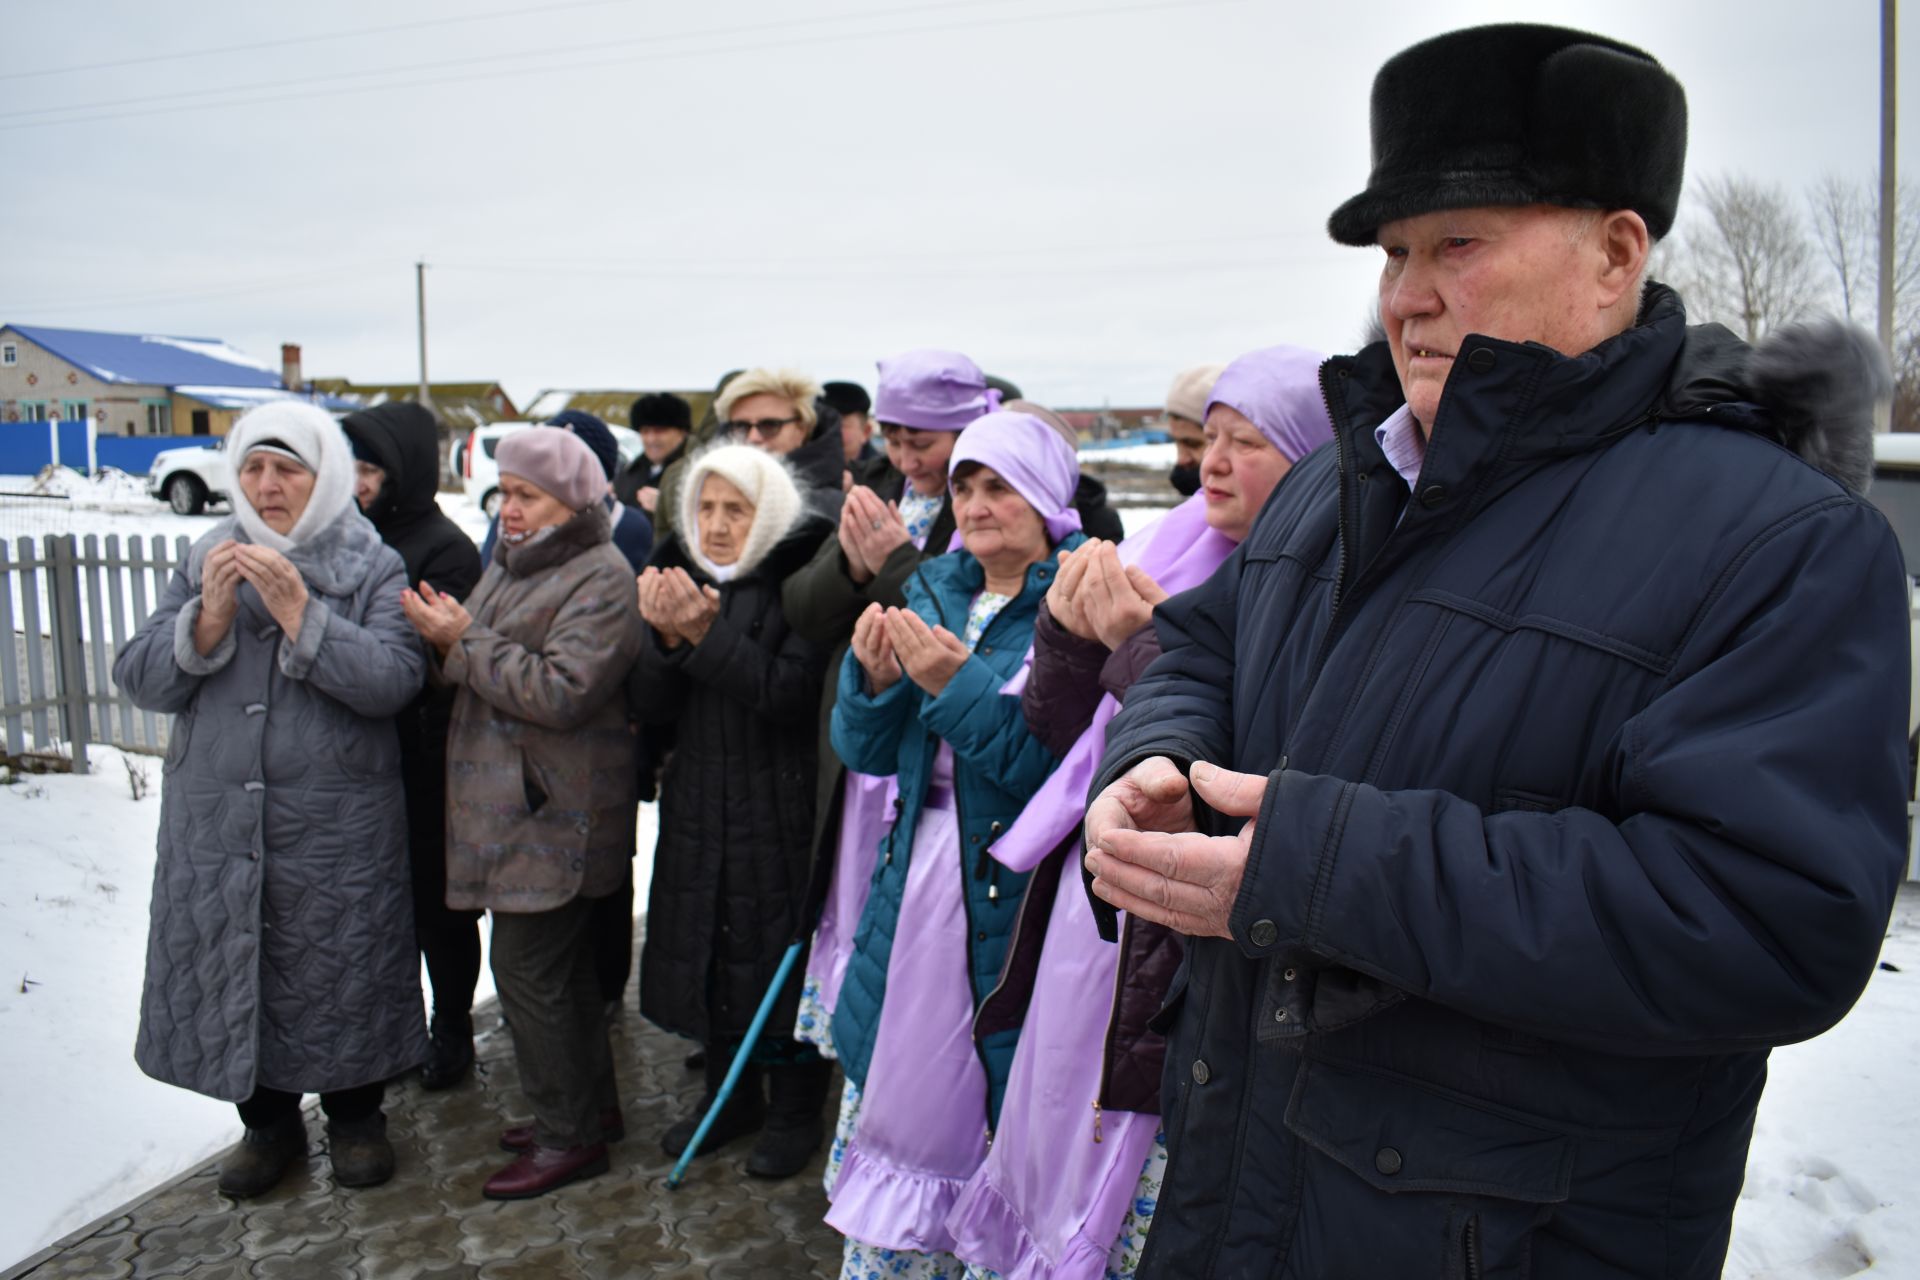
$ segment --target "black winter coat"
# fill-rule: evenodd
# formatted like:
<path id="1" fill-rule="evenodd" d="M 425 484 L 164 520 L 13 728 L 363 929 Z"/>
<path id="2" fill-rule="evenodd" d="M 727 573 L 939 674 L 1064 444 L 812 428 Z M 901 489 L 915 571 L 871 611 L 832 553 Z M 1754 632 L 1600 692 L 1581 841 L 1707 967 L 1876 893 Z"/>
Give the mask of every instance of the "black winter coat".
<path id="1" fill-rule="evenodd" d="M 1907 608 L 1898 546 L 1876 509 L 1778 444 L 1826 453 L 1836 430 L 1865 431 L 1867 389 L 1831 378 L 1811 398 L 1830 434 L 1802 434 L 1742 391 L 1747 351 L 1718 326 L 1688 330 L 1677 297 L 1656 286 L 1637 326 L 1578 358 L 1476 335 L 1463 339 L 1413 496 L 1372 440 L 1399 395 L 1384 344 L 1322 368 L 1337 441 L 1301 462 L 1276 491 L 1245 542 L 1208 583 L 1163 605 L 1156 616 L 1164 650 L 1113 723 L 1097 788 L 1150 754 L 1269 776 L 1226 939 L 1194 939 L 1165 1017 L 1171 1024 L 1164 1097 L 1170 1164 L 1140 1273 L 1144 1277 L 1519 1277 L 1704 1280 L 1720 1274 L 1770 1047 L 1818 1035 L 1846 1013 L 1872 972 L 1905 854 Z M 1206 829 L 1236 836 L 1242 823 L 1201 814 Z"/>
<path id="2" fill-rule="evenodd" d="M 440 434 L 432 413 L 415 403 L 396 402 L 349 414 L 341 427 L 360 449 L 373 455 L 388 477 L 366 514 L 384 541 L 401 555 L 411 587 L 424 582 L 462 601 L 470 595 L 482 573 L 481 557 L 471 538 L 441 511 L 437 503 Z M 416 913 L 445 908 L 446 798 L 446 745 L 455 690 L 428 682 L 416 699 L 395 717 L 406 803 Z"/>
<path id="3" fill-rule="evenodd" d="M 642 487 L 659 488 L 666 469 L 684 457 L 688 446 L 684 442 L 655 466 L 643 453 L 615 477 L 613 484 L 616 497 L 621 504 L 635 510 L 641 510 L 638 494 Z"/>
<path id="4" fill-rule="evenodd" d="M 815 751 L 814 715 L 827 653 L 789 627 L 781 607 L 780 584 L 831 530 L 823 520 L 805 518 L 750 574 L 720 585 L 720 614 L 699 646 L 664 649 L 650 627 L 628 685 L 629 708 L 644 722 L 674 722 L 677 736 L 661 777 L 660 822 L 640 971 L 640 1011 L 661 1027 L 708 1044 L 741 1039 L 795 932 L 809 873 Z M 795 1019 L 802 966 L 798 968 L 768 1024 L 770 1037 L 788 1035 Z M 661 545 L 655 565 L 685 568 L 701 585 L 714 585 L 688 558 L 678 533 Z"/>

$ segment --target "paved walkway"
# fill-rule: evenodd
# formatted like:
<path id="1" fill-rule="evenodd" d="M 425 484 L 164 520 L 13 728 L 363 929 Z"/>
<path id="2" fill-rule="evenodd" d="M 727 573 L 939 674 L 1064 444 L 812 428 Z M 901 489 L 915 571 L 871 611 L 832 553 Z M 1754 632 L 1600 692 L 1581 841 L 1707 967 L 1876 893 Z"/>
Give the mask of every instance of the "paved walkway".
<path id="1" fill-rule="evenodd" d="M 821 1155 L 805 1173 L 775 1184 L 748 1177 L 741 1168 L 751 1143 L 745 1139 L 694 1163 L 678 1192 L 664 1186 L 672 1163 L 659 1148 L 657 1136 L 699 1097 L 699 1076 L 683 1068 L 688 1042 L 657 1032 L 633 1013 L 630 1003 L 614 1034 L 628 1138 L 612 1148 L 613 1168 L 605 1175 L 526 1202 L 490 1202 L 479 1195 L 484 1179 L 511 1159 L 496 1146 L 500 1129 L 524 1118 L 509 1037 L 492 1002 L 476 1013 L 480 1059 L 475 1079 L 450 1092 L 426 1093 L 411 1079 L 389 1088 L 386 1108 L 400 1169 L 386 1186 L 358 1191 L 333 1188 L 324 1151 L 324 1121 L 315 1108 L 307 1113 L 311 1152 L 307 1164 L 265 1197 L 237 1204 L 216 1193 L 217 1159 L 0 1274 L 0 1280 L 180 1276 L 200 1280 L 545 1280 L 557 1277 L 833 1277 L 839 1273 L 840 1239 L 820 1222 L 827 1206 L 820 1185 Z"/>

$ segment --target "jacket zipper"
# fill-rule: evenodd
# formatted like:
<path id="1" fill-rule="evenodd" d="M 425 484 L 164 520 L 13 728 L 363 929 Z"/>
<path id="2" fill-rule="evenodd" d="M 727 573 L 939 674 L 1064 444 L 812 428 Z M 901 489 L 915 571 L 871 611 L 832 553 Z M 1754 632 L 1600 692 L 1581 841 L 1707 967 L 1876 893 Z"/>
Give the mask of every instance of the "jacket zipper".
<path id="1" fill-rule="evenodd" d="M 1463 1273 L 1466 1280 L 1482 1280 L 1483 1271 L 1481 1262 L 1477 1214 L 1466 1218 L 1462 1234 Z"/>
<path id="2" fill-rule="evenodd" d="M 1102 1100 L 1109 1092 L 1113 1067 L 1115 1025 L 1120 1013 L 1128 943 L 1133 934 L 1135 919 L 1129 914 L 1123 917 L 1114 968 L 1107 1031 L 1102 1041 L 1101 1063 L 1093 1106 L 1094 1119 L 1093 1140 L 1096 1144 L 1102 1141 L 1101 1122 Z"/>
<path id="3" fill-rule="evenodd" d="M 970 905 L 966 849 L 966 819 L 956 772 L 955 783 L 952 790 L 955 813 L 963 910 L 966 921 L 967 979 L 971 996 L 978 951 L 975 926 Z M 983 1131 L 987 1145 L 991 1146 L 993 1135 L 991 1120 L 991 1069 L 979 1038 L 969 1035 L 988 1086 L 985 1110 L 983 1114 Z M 933 603 L 943 627 L 949 621 L 939 594 L 933 591 L 923 575 L 924 567 L 913 574 Z M 985 876 L 988 854 L 982 850 L 981 861 L 971 878 L 978 879 Z M 976 1019 L 983 1001 L 975 999 L 973 1015 Z M 936 757 L 939 749 L 937 739 L 933 749 Z M 930 759 L 927 767 L 930 774 L 932 763 Z M 992 892 L 992 897 L 997 899 L 997 892 Z"/>

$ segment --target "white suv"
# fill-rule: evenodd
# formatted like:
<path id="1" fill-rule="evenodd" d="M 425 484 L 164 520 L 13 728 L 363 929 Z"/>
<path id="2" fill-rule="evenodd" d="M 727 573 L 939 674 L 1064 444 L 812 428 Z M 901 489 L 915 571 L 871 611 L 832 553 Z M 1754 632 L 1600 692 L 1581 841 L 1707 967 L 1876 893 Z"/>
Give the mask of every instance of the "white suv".
<path id="1" fill-rule="evenodd" d="M 467 497 L 490 518 L 496 515 L 500 501 L 498 471 L 495 455 L 501 439 L 512 432 L 543 424 L 523 421 L 491 423 L 475 429 L 455 443 L 452 469 L 461 476 Z M 619 467 L 623 470 L 641 454 L 643 446 L 638 433 L 627 427 L 607 424 L 618 445 Z"/>
<path id="2" fill-rule="evenodd" d="M 218 437 L 215 444 L 162 451 L 154 456 L 148 474 L 148 492 L 155 498 L 165 501 L 176 514 L 199 515 L 209 502 L 229 502 L 233 483 L 231 467 L 224 453 L 224 437 Z"/>

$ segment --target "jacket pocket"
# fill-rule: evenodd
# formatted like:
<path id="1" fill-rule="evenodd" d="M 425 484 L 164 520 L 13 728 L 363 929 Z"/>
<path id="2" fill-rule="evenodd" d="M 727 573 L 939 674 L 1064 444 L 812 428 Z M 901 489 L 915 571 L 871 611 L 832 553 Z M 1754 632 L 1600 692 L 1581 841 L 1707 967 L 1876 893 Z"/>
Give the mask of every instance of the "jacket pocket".
<path id="1" fill-rule="evenodd" d="M 1360 1276 L 1434 1276 L 1483 1280 L 1525 1280 L 1531 1273 L 1532 1236 L 1568 1195 L 1574 1151 L 1572 1138 L 1550 1126 L 1397 1076 L 1310 1061 L 1303 1063 L 1284 1119 L 1288 1129 L 1325 1161 L 1303 1151 L 1303 1199 L 1300 1228 L 1286 1274 L 1303 1277 Z"/>
<path id="2" fill-rule="evenodd" d="M 190 708 L 173 717 L 169 730 L 167 747 L 162 762 L 162 776 L 172 773 L 184 759 L 190 744 L 194 720 L 194 711 Z"/>
<path id="3" fill-rule="evenodd" d="M 1145 1023 L 1146 1029 L 1164 1037 L 1168 1034 L 1178 1016 L 1186 996 L 1189 982 L 1189 959 L 1184 956 L 1168 985 L 1166 994 L 1158 1009 Z"/>
<path id="4" fill-rule="evenodd" d="M 1493 812 L 1524 812 L 1547 813 L 1557 812 L 1567 806 L 1557 798 L 1540 793 L 1517 789 L 1505 789 L 1497 793 L 1494 799 Z"/>

